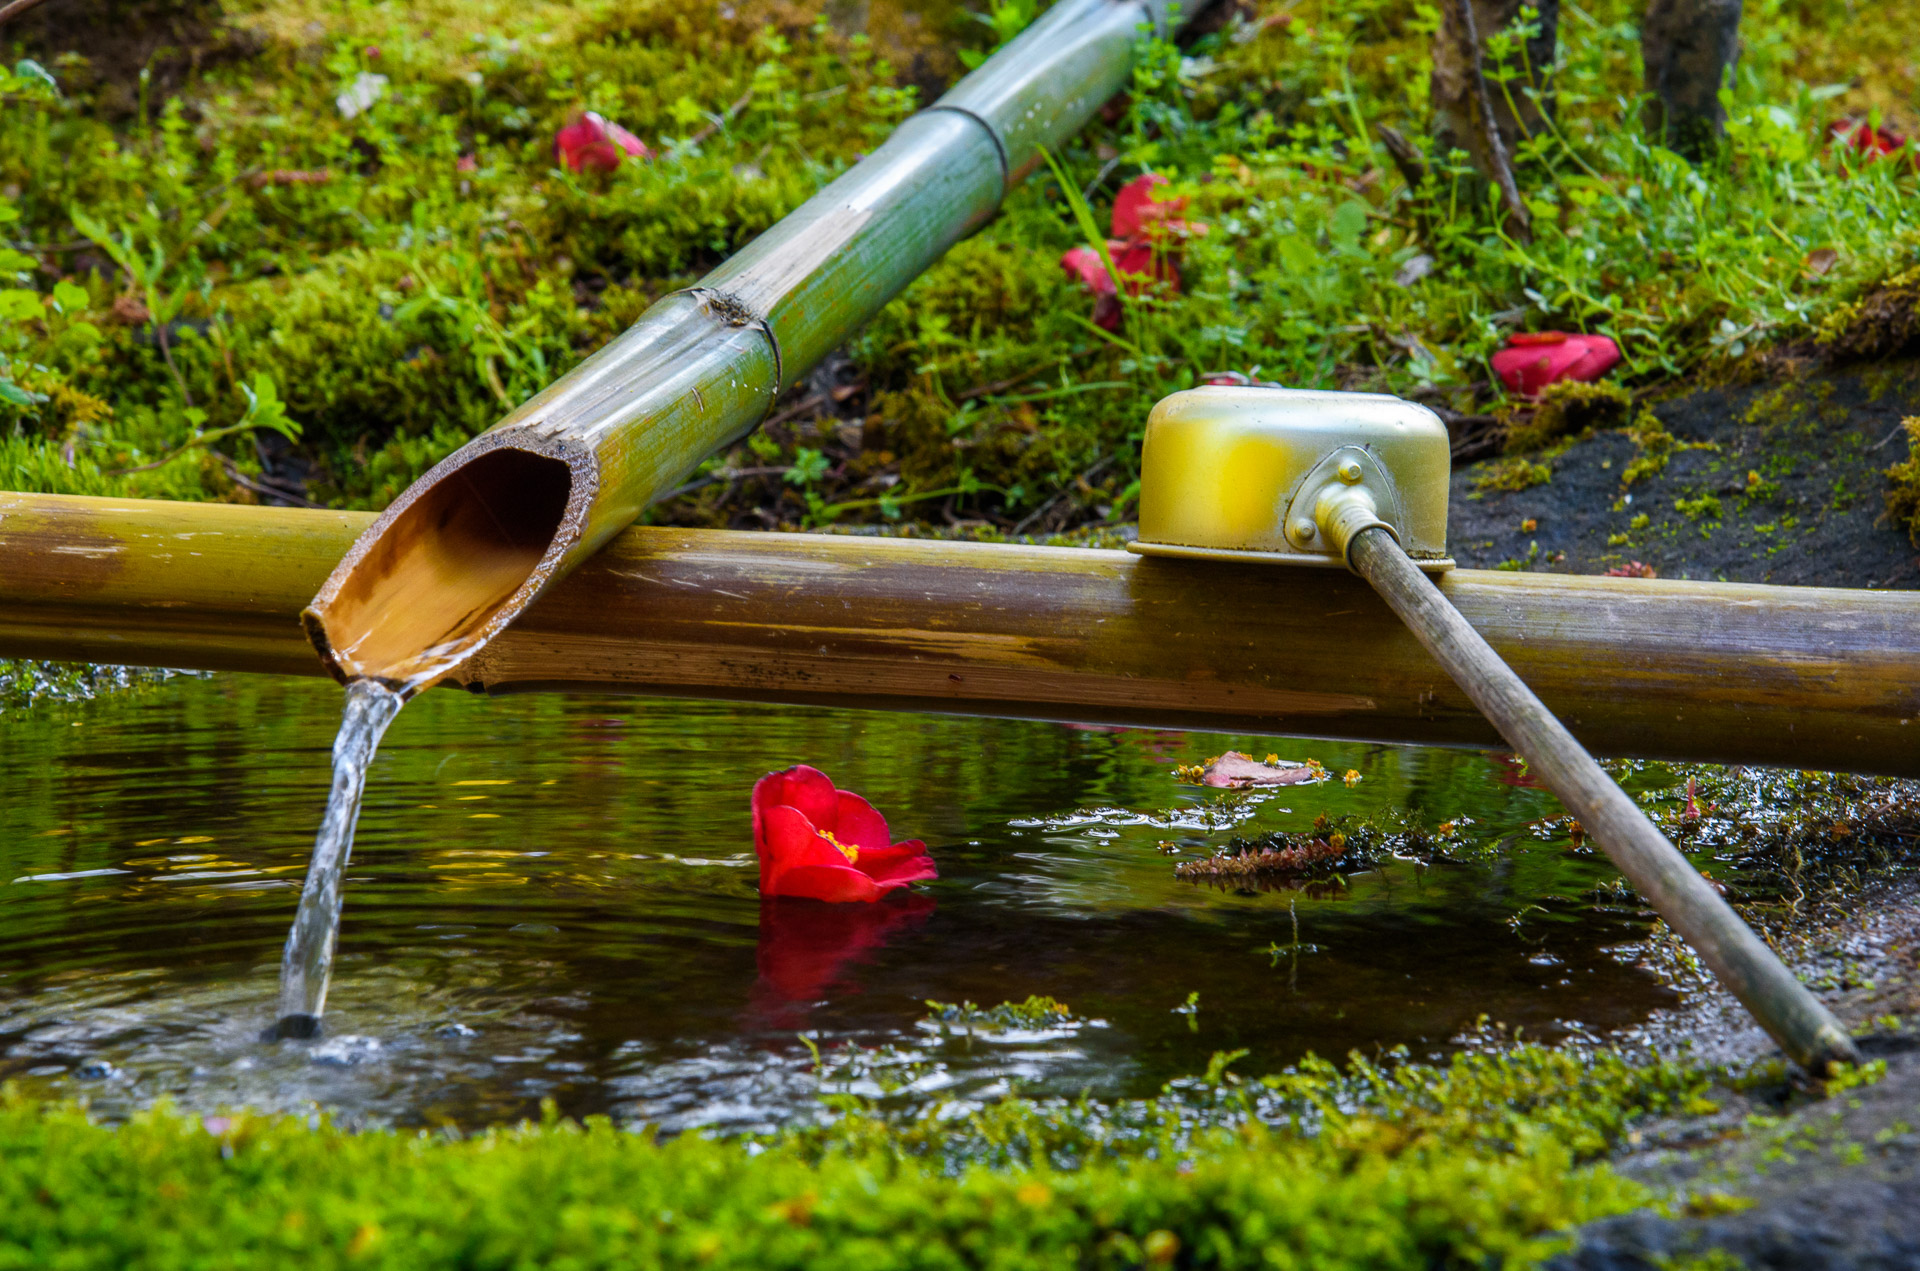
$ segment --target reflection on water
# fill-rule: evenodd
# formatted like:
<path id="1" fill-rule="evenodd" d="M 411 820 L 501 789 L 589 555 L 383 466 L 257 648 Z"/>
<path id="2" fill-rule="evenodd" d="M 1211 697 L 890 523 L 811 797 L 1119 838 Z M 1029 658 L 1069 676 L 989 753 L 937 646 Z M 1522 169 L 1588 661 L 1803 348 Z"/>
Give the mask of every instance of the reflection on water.
<path id="1" fill-rule="evenodd" d="M 1465 753 L 705 703 L 423 694 L 396 720 L 371 768 L 321 1039 L 260 1043 L 275 1015 L 278 962 L 324 798 L 340 693 L 331 683 L 199 678 L 0 719 L 0 1077 L 89 1097 L 109 1116 L 169 1095 L 185 1106 L 333 1107 L 351 1119 L 471 1125 L 529 1115 L 549 1096 L 569 1115 L 605 1112 L 630 1122 L 764 1126 L 811 1111 L 817 1084 L 810 1042 L 855 1064 L 873 1090 L 981 1098 L 1012 1086 L 1059 1093 L 1144 1094 L 1222 1050 L 1247 1047 L 1246 1070 L 1405 1042 L 1416 1055 L 1442 1052 L 1483 1013 L 1538 1034 L 1631 1024 L 1671 997 L 1621 949 L 1645 936 L 1644 916 L 1589 900 L 1611 871 L 1526 828 L 1559 808 L 1488 758 Z M 925 838 L 942 877 L 875 907 L 758 898 L 747 795 L 759 774 L 797 762 L 811 762 L 874 801 L 900 836 Z M 1486 866 L 1395 862 L 1307 892 L 1211 890 L 1175 880 L 1172 868 L 1242 835 L 1307 828 L 1317 815 L 1400 807 L 1473 820 L 1473 834 L 1513 846 Z M 1233 747 L 1313 758 L 1363 780 L 1234 795 L 1173 784 L 1171 768 Z M 928 1001 L 996 1003 L 1040 994 L 1072 1005 L 1072 1025 L 963 1038 L 927 1026 Z"/>

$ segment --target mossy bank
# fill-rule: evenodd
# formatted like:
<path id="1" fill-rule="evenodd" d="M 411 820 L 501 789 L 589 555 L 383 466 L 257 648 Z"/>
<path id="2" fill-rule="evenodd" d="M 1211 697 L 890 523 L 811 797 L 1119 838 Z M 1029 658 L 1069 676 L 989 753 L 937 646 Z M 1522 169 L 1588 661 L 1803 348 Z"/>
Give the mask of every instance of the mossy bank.
<path id="1" fill-rule="evenodd" d="M 363 0 L 322 10 L 255 0 L 170 12 L 115 0 L 63 0 L 5 32 L 19 65 L 0 85 L 0 487 L 382 507 L 420 472 L 824 185 L 1038 7 L 1004 0 L 977 17 L 949 3 L 447 6 L 420 0 Z M 1828 123 L 1877 109 L 1896 127 L 1913 122 L 1904 59 L 1915 15 L 1899 8 L 1863 24 L 1839 1 L 1750 7 L 1724 152 L 1698 168 L 1649 143 L 1636 126 L 1638 7 L 1609 0 L 1562 23 L 1557 125 L 1515 155 L 1537 230 L 1531 246 L 1508 238 L 1466 169 L 1442 161 L 1410 187 L 1374 135 L 1381 123 L 1423 140 L 1432 10 L 1395 0 L 1218 7 L 1183 47 L 1144 41 L 1132 88 L 1060 156 L 1069 184 L 1043 174 L 1015 192 L 998 221 L 951 252 L 733 453 L 717 457 L 655 516 L 676 522 L 752 526 L 911 520 L 1041 534 L 1126 519 L 1134 501 L 1140 428 L 1153 401 L 1218 369 L 1300 385 L 1391 389 L 1468 418 L 1501 405 L 1484 358 L 1519 328 L 1602 330 L 1622 344 L 1625 381 L 1639 387 L 1738 362 L 1759 347 L 1816 336 L 1824 320 L 1912 262 L 1919 217 L 1909 165 L 1865 162 L 1825 144 Z M 1145 170 L 1167 177 L 1196 230 L 1181 246 L 1180 285 L 1128 300 L 1119 333 L 1089 326 L 1092 302 L 1058 263 L 1083 237 L 1075 199 L 1103 223 L 1115 189 Z M 553 157 L 555 131 L 584 109 L 624 123 L 654 152 L 609 174 L 568 172 Z"/>

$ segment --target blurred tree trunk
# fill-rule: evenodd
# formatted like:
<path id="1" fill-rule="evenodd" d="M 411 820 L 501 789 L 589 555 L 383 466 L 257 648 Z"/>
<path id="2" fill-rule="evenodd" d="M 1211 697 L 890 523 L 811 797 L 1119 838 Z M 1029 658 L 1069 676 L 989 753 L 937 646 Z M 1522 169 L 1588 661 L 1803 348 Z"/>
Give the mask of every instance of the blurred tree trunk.
<path id="1" fill-rule="evenodd" d="M 1642 31 L 1645 86 L 1653 98 L 1646 107 L 1646 127 L 1653 139 L 1691 160 L 1697 161 L 1713 151 L 1724 131 L 1725 114 L 1718 95 L 1738 52 L 1738 32 L 1743 0 L 1649 0 Z"/>
<path id="2" fill-rule="evenodd" d="M 1549 85 L 1555 54 L 1560 0 L 1535 0 L 1538 32 L 1524 43 L 1524 64 L 1518 48 L 1504 69 L 1485 54 L 1490 39 L 1517 22 L 1523 0 L 1441 0 L 1442 22 L 1434 38 L 1430 95 L 1435 137 L 1441 157 L 1455 148 L 1468 152 L 1477 171 L 1498 182 L 1506 160 L 1494 147 L 1510 155 L 1515 146 L 1542 130 L 1542 108 L 1551 109 Z M 1490 137 L 1485 115 L 1490 112 L 1498 137 Z M 1506 72 L 1514 73 L 1503 88 L 1499 78 Z M 1522 90 L 1533 87 L 1537 99 Z"/>

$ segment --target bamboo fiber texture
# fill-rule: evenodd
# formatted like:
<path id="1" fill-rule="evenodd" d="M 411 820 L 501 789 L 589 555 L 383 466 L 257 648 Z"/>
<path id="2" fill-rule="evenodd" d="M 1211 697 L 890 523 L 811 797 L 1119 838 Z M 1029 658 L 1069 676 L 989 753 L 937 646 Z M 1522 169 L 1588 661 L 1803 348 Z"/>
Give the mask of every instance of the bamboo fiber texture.
<path id="1" fill-rule="evenodd" d="M 1140 558 L 1123 552 L 870 538 L 635 527 L 546 595 L 456 679 L 477 690 L 664 694 L 1411 743 L 1503 747 L 1500 734 L 1364 581 L 1343 571 Z M 1920 776 L 1920 594 L 1461 570 L 1443 576 L 1442 592 L 1591 751 L 1606 755 L 1745 763 Z M 371 518 L 363 513 L 0 493 L 0 655 L 217 670 L 323 675 L 295 620 L 306 598 Z"/>
<path id="2" fill-rule="evenodd" d="M 1348 562 L 1364 577 L 1547 786 L 1582 824 L 1619 870 L 1796 1062 L 1818 1074 L 1835 1062 L 1859 1062 L 1859 1054 L 1845 1030 L 1604 771 L 1565 727 L 1409 559 L 1389 530 L 1373 527 L 1356 534 L 1348 547 Z"/>

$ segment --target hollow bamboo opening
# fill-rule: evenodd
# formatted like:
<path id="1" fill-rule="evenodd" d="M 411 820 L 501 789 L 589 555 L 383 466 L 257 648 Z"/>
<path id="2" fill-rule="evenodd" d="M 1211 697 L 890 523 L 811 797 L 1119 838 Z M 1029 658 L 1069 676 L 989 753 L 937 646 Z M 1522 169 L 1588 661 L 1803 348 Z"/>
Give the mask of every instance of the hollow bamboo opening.
<path id="1" fill-rule="evenodd" d="M 478 455 L 423 485 L 355 560 L 349 559 L 303 616 L 310 638 L 339 678 L 374 677 L 410 690 L 432 681 L 484 643 L 490 626 L 534 577 L 566 521 L 574 483 L 568 463 L 530 451 L 502 445 Z"/>

